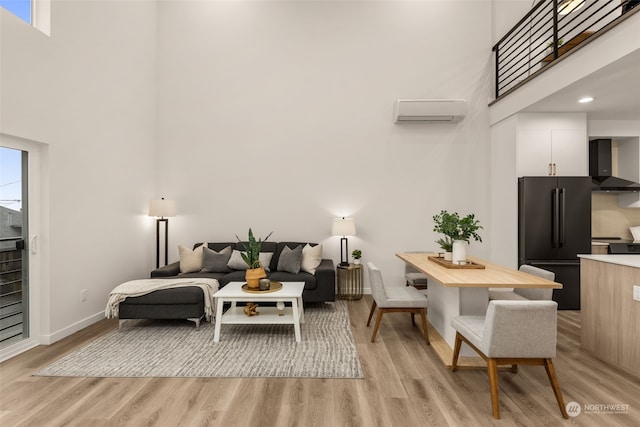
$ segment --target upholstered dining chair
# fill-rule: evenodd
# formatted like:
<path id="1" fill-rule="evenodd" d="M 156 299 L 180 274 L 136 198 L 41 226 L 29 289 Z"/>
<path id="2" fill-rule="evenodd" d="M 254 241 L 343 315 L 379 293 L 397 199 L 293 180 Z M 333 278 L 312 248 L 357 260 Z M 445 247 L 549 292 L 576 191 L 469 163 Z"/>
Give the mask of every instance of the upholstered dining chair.
<path id="1" fill-rule="evenodd" d="M 498 376 L 497 365 L 510 365 L 514 367 L 520 364 L 544 366 L 563 418 L 568 418 L 561 391 L 552 361 L 556 354 L 557 320 L 557 303 L 553 301 L 490 301 L 486 316 L 456 316 L 451 321 L 451 325 L 456 331 L 456 335 L 451 370 L 456 370 L 462 342 L 466 343 L 487 362 L 493 417 L 499 420 Z"/>
<path id="2" fill-rule="evenodd" d="M 490 289 L 489 292 L 489 300 L 552 300 L 553 289 L 533 288 L 516 288 L 512 291 L 506 290 Z M 524 264 L 520 266 L 519 271 L 540 277 L 551 281 L 555 281 L 555 273 L 541 268 Z"/>
<path id="3" fill-rule="evenodd" d="M 378 308 L 378 314 L 372 335 L 371 342 L 374 342 L 384 313 L 399 312 L 411 313 L 411 322 L 415 327 L 415 314 L 420 314 L 422 321 L 423 334 L 426 344 L 430 345 L 428 336 L 426 314 L 428 300 L 426 296 L 415 288 L 411 286 L 405 286 L 385 287 L 381 272 L 372 262 L 368 262 L 367 266 L 373 299 L 374 299 L 367 323 L 367 327 L 370 325 L 375 309 Z"/>

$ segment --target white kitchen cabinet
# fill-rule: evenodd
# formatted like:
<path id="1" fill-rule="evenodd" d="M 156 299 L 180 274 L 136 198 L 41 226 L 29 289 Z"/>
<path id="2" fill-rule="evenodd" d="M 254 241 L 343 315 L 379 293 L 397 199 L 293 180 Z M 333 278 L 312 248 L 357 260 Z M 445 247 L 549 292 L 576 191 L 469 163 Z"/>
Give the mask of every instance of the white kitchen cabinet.
<path id="1" fill-rule="evenodd" d="M 565 176 L 587 176 L 587 143 L 585 130 L 571 129 L 519 129 L 517 135 L 517 176 L 546 176 L 550 175 Z"/>

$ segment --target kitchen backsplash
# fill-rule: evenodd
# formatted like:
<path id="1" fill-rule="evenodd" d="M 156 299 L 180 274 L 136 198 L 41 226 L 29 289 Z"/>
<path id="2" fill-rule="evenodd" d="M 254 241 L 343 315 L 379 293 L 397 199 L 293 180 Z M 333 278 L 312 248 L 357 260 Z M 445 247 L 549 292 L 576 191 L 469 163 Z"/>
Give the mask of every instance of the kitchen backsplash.
<path id="1" fill-rule="evenodd" d="M 622 208 L 618 206 L 618 197 L 616 193 L 604 193 L 594 192 L 592 195 L 592 236 L 597 237 L 620 237 L 626 239 L 633 239 L 628 227 L 636 226 L 640 226 L 640 209 L 636 208 Z"/>

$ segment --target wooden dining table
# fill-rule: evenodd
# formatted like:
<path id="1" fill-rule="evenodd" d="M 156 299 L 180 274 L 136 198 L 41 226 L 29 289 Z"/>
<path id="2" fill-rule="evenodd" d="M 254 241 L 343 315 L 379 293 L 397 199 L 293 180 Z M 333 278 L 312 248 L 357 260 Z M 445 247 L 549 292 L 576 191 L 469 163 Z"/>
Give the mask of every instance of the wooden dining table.
<path id="1" fill-rule="evenodd" d="M 453 265 L 446 263 L 434 253 L 422 252 L 406 252 L 395 254 L 408 265 L 423 273 L 430 279 L 428 285 L 428 304 L 427 315 L 428 321 L 433 330 L 429 330 L 433 347 L 446 365 L 450 366 L 455 337 L 455 329 L 451 327 L 450 322 L 453 317 L 461 315 L 472 315 L 485 316 L 489 301 L 489 288 L 541 288 L 562 289 L 562 284 L 474 257 L 467 257 L 468 265 Z M 473 350 L 462 347 L 462 366 L 485 366 L 475 355 Z"/>

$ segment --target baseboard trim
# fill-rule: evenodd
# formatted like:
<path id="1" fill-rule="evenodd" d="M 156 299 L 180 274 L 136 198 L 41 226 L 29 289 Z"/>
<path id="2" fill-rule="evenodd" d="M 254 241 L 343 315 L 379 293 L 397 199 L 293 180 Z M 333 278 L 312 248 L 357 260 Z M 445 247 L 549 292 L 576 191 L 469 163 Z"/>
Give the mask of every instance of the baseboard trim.
<path id="1" fill-rule="evenodd" d="M 49 345 L 54 343 L 75 333 L 105 318 L 105 314 L 103 310 L 97 313 L 79 321 L 60 330 L 48 335 L 41 335 L 39 340 L 41 344 L 45 345 Z"/>
<path id="2" fill-rule="evenodd" d="M 31 349 L 36 347 L 41 344 L 34 338 L 27 338 L 0 350 L 0 362 L 3 362 Z"/>

